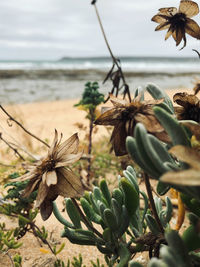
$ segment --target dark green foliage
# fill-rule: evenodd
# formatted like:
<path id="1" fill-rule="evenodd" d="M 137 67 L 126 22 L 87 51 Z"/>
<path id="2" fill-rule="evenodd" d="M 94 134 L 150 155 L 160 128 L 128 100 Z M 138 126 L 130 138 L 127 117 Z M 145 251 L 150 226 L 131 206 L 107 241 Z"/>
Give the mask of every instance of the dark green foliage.
<path id="1" fill-rule="evenodd" d="M 16 254 L 13 258 L 14 266 L 17 267 L 22 267 L 22 257 L 18 254 Z"/>
<path id="2" fill-rule="evenodd" d="M 22 182 L 10 182 L 4 185 L 6 186 L 3 187 L 8 188 L 7 193 L 4 198 L 4 200 L 10 200 L 11 202 L 5 205 L 1 206 L 0 207 L 0 212 L 4 213 L 5 214 L 10 215 L 11 213 L 20 214 L 24 212 L 28 212 L 30 208 L 32 208 L 33 203 L 36 198 L 37 194 L 37 191 L 32 192 L 28 198 L 25 198 L 21 196 L 22 191 L 25 189 L 29 181 L 26 181 Z M 19 175 L 19 174 L 15 172 L 9 176 L 9 178 L 14 179 L 20 176 Z"/>
<path id="3" fill-rule="evenodd" d="M 85 109 L 88 110 L 88 114 L 87 116 L 90 120 L 93 113 L 94 113 L 97 106 L 103 102 L 104 102 L 104 95 L 100 93 L 99 94 L 98 88 L 99 90 L 99 86 L 97 82 L 88 82 L 85 84 L 85 88 L 83 93 L 82 98 L 78 104 L 75 104 L 75 106 L 84 106 Z M 94 118 L 92 117 L 92 119 L 96 119 Z"/>

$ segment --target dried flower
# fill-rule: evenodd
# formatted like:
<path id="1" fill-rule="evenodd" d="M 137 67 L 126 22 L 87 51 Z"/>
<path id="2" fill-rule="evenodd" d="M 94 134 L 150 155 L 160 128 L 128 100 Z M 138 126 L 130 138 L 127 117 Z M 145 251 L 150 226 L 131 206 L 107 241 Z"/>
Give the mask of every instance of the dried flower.
<path id="1" fill-rule="evenodd" d="M 48 219 L 52 212 L 53 207 L 52 202 L 60 195 L 66 197 L 80 197 L 84 190 L 81 180 L 66 166 L 80 159 L 82 153 L 78 153 L 78 147 L 79 141 L 77 133 L 73 135 L 68 139 L 61 144 L 62 135 L 58 142 L 58 134 L 55 129 L 55 135 L 54 140 L 47 154 L 43 159 L 36 163 L 36 165 L 31 167 L 29 172 L 21 177 L 20 176 L 20 181 L 30 180 L 23 194 L 24 198 L 30 195 L 30 193 L 38 189 L 38 192 L 35 206 L 40 208 L 41 215 L 44 220 Z"/>
<path id="2" fill-rule="evenodd" d="M 183 145 L 180 145 L 172 147 L 172 148 L 168 151 L 180 160 L 188 164 L 189 164 L 190 168 L 185 170 L 177 171 L 172 172 L 172 171 L 168 172 L 161 177 L 161 182 L 166 182 L 172 184 L 188 186 L 200 186 L 200 153 L 194 149 L 189 147 L 181 146 Z"/>
<path id="3" fill-rule="evenodd" d="M 178 93 L 173 96 L 173 101 L 182 107 L 175 107 L 175 112 L 179 120 L 193 120 L 199 123 L 200 121 L 200 101 L 197 96 L 193 95 L 190 95 L 185 92 L 181 93 Z"/>
<path id="4" fill-rule="evenodd" d="M 163 128 L 158 121 L 154 115 L 152 108 L 155 104 L 159 104 L 163 102 L 163 100 L 140 101 L 140 96 L 136 97 L 131 103 L 126 102 L 126 100 L 120 100 L 110 94 L 110 99 L 114 107 L 112 108 L 104 108 L 105 112 L 97 118 L 97 119 L 94 123 L 98 125 L 109 125 L 114 126 L 110 141 L 115 152 L 116 156 L 121 156 L 127 154 L 125 143 L 127 135 L 133 136 L 134 128 L 137 122 L 143 123 L 147 130 L 149 132 L 153 134 L 163 141 L 169 141 L 168 137 Z"/>
<path id="5" fill-rule="evenodd" d="M 186 33 L 190 35 L 195 38 L 200 39 L 200 28 L 197 23 L 193 20 L 192 21 L 191 17 L 196 16 L 199 12 L 199 8 L 197 3 L 192 1 L 188 1 L 182 0 L 180 3 L 179 9 L 175 8 L 176 7 L 161 8 L 159 9 L 159 13 L 154 16 L 153 15 L 152 21 L 153 21 L 160 24 L 154 29 L 157 31 L 161 30 L 168 29 L 165 39 L 166 41 L 172 34 L 172 36 L 176 42 L 176 46 L 178 46 L 183 39 L 184 42 L 184 46 L 180 49 L 183 49 L 186 45 L 186 37 L 185 35 Z"/>
<path id="6" fill-rule="evenodd" d="M 197 78 L 193 89 L 195 96 L 200 90 L 200 80 L 198 79 Z"/>

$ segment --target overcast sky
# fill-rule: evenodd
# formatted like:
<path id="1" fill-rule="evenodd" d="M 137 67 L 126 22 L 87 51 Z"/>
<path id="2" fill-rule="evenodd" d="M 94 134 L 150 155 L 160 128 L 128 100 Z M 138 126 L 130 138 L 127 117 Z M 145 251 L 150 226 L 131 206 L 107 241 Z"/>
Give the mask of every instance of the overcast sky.
<path id="1" fill-rule="evenodd" d="M 31 59 L 35 60 L 42 59 L 58 59 L 64 56 L 104 56 L 109 55 L 100 30 L 94 9 L 89 0 L 0 0 L 0 59 Z M 158 9 L 162 7 L 178 6 L 180 1 L 172 0 L 115 0 L 98 0 L 97 4 L 103 23 L 109 42 L 115 55 L 120 56 L 124 55 L 141 56 L 194 56 L 193 48 L 200 50 L 200 42 L 189 36 L 187 46 L 181 51 L 176 47 L 173 38 L 164 42 L 165 31 L 155 32 L 154 30 L 157 24 L 151 21 L 151 17 L 156 14 Z M 200 24 L 200 14 L 193 18 Z"/>

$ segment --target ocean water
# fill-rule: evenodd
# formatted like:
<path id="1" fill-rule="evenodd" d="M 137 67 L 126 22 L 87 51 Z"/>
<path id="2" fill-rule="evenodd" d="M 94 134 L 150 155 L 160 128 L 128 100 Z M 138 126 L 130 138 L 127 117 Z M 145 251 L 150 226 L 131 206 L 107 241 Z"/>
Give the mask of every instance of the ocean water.
<path id="1" fill-rule="evenodd" d="M 38 101 L 47 101 L 71 98 L 80 98 L 84 88 L 84 84 L 88 81 L 98 81 L 100 86 L 100 92 L 107 94 L 111 89 L 111 83 L 101 84 L 112 65 L 111 58 L 101 57 L 95 58 L 65 58 L 55 61 L 0 61 L 0 103 L 24 103 Z M 195 77 L 200 79 L 200 60 L 197 58 L 188 58 L 134 57 L 120 57 L 120 63 L 125 75 L 126 80 L 129 85 L 132 93 L 139 86 L 145 87 L 148 82 L 154 83 L 164 89 L 183 88 L 192 88 Z"/>

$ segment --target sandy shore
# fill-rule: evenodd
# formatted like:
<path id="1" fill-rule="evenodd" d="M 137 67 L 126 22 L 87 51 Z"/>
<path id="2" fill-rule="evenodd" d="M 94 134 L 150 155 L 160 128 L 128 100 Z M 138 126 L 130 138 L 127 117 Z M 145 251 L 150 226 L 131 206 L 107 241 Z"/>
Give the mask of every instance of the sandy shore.
<path id="1" fill-rule="evenodd" d="M 4 105 L 5 108 L 11 116 L 20 122 L 27 129 L 32 133 L 50 144 L 54 137 L 54 132 L 56 128 L 58 132 L 63 134 L 63 141 L 73 134 L 77 132 L 81 141 L 86 141 L 86 131 L 80 130 L 82 129 L 76 125 L 78 124 L 88 128 L 89 122 L 86 118 L 86 112 L 73 106 L 80 101 L 77 99 L 69 99 L 67 100 L 60 100 L 48 102 L 37 102 L 22 104 Z M 8 116 L 0 109 L 0 133 L 2 133 L 2 137 L 8 141 L 17 144 L 21 148 L 30 151 L 35 154 L 41 154 L 41 150 L 45 149 L 44 145 L 27 134 L 18 126 L 14 122 L 10 123 L 12 126 L 10 127 L 7 122 Z M 8 156 L 7 149 L 5 154 L 5 146 L 4 142 L 0 142 L 0 155 L 1 157 L 0 162 L 7 162 L 15 158 L 14 153 L 9 154 L 9 158 Z M 95 126 L 97 131 L 93 137 L 94 142 L 104 135 L 109 134 L 104 126 Z M 172 90 L 171 89 L 166 91 L 172 100 L 174 93 L 186 91 L 193 94 L 192 90 L 176 89 Z M 111 102 L 107 102 L 104 106 L 112 106 Z M 145 99 L 151 98 L 149 94 L 145 95 Z M 100 106 L 99 111 L 100 113 Z"/>
<path id="2" fill-rule="evenodd" d="M 73 106 L 78 103 L 78 99 L 72 100 L 63 100 L 48 102 L 43 102 L 11 105 L 5 106 L 6 109 L 15 119 L 20 120 L 27 129 L 39 137 L 44 140 L 47 139 L 51 142 L 53 138 L 54 134 L 54 129 L 57 129 L 58 133 L 63 133 L 64 138 L 66 138 L 78 131 L 80 139 L 84 138 L 84 133 L 78 129 L 76 123 L 81 123 L 86 126 L 88 126 L 88 120 L 85 118 L 86 114 L 85 112 Z M 6 122 L 7 116 L 1 112 L 0 113 L 1 127 L 0 131 L 4 133 L 5 132 L 15 136 L 18 135 L 25 136 L 19 128 L 13 123 L 13 127 L 8 127 Z M 98 132 L 95 136 L 97 138 L 106 132 L 104 128 L 100 126 Z M 168 90 L 167 93 L 172 98 L 175 93 L 181 90 Z M 186 92 L 192 93 L 191 89 Z M 36 141 L 37 145 L 41 144 Z M 105 105 L 110 105 L 110 102 Z M 14 133 L 14 129 L 17 131 Z M 149 96 L 146 97 L 149 98 Z"/>
<path id="3" fill-rule="evenodd" d="M 61 100 L 49 102 L 37 102 L 24 104 L 20 104 L 10 105 L 4 106 L 9 113 L 16 119 L 22 123 L 26 129 L 43 140 L 45 140 L 50 143 L 53 140 L 55 128 L 59 133 L 63 133 L 63 140 L 71 136 L 73 133 L 78 132 L 80 140 L 85 140 L 85 131 L 80 130 L 76 123 L 78 123 L 88 127 L 89 122 L 85 117 L 87 113 L 73 106 L 80 101 L 78 99 L 68 100 Z M 18 144 L 35 153 L 37 153 L 38 149 L 45 148 L 42 144 L 28 135 L 22 130 L 14 123 L 12 123 L 12 127 L 9 127 L 7 121 L 7 116 L 0 110 L 0 132 L 2 132 L 2 136 L 8 140 Z M 101 137 L 103 135 L 107 134 L 107 130 L 102 126 L 98 126 L 98 130 L 94 137 L 94 141 Z M 185 91 L 192 94 L 192 90 L 166 90 L 171 99 L 176 92 Z M 2 156 L 6 158 L 6 154 L 2 152 L 5 145 L 0 141 L 0 149 Z M 145 99 L 151 98 L 150 96 L 146 94 Z M 106 106 L 113 105 L 109 101 Z M 4 160 L 1 158 L 0 162 Z"/>

